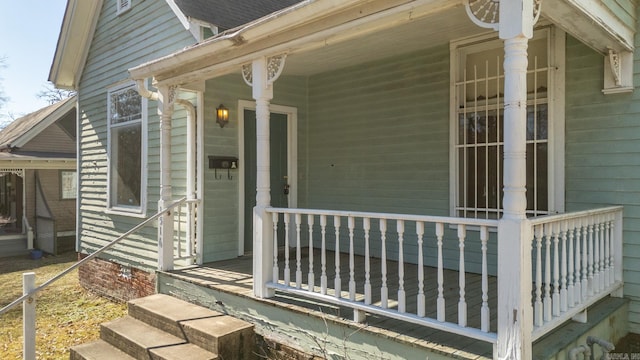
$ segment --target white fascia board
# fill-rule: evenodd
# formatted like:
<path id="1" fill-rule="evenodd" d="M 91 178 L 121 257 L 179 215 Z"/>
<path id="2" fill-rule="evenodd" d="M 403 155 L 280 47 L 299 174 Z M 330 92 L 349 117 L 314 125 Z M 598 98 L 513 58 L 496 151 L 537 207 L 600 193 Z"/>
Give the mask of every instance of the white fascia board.
<path id="1" fill-rule="evenodd" d="M 68 0 L 61 28 L 53 61 L 51 67 L 48 80 L 52 82 L 58 88 L 78 90 L 77 89 L 88 54 L 102 6 L 103 0 Z"/>
<path id="2" fill-rule="evenodd" d="M 191 25 L 189 21 L 188 17 L 185 16 L 175 2 L 176 1 L 170 0 L 166 0 L 167 3 L 176 16 L 177 18 L 186 30 L 190 30 Z"/>
<path id="3" fill-rule="evenodd" d="M 43 119 L 34 126 L 26 131 L 10 144 L 12 147 L 16 147 L 21 148 L 48 127 L 54 123 L 63 116 L 74 108 L 77 104 L 77 96 L 72 97 L 62 101 L 66 102 L 56 109 L 50 114 Z"/>

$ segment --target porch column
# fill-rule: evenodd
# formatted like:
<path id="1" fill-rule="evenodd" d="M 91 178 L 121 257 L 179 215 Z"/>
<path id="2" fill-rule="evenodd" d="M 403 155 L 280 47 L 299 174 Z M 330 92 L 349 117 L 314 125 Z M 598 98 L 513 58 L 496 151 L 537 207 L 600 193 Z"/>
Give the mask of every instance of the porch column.
<path id="1" fill-rule="evenodd" d="M 160 116 L 160 199 L 158 202 L 158 211 L 164 209 L 171 203 L 172 199 L 171 174 L 172 176 L 171 163 L 171 125 L 176 88 L 173 86 L 160 86 L 158 90 L 158 113 Z M 164 213 L 158 219 L 158 268 L 161 270 L 169 270 L 173 269 L 173 217 L 168 213 Z"/>
<path id="2" fill-rule="evenodd" d="M 527 89 L 526 73 L 528 64 L 527 55 L 528 40 L 533 36 L 533 0 L 500 1 L 500 14 L 509 16 L 500 16 L 499 35 L 504 41 L 505 56 L 504 61 L 505 92 L 504 99 L 504 169 L 503 177 L 504 191 L 503 204 L 504 214 L 498 226 L 498 334 L 496 354 L 498 359 L 521 360 L 529 360 L 532 356 L 531 336 L 533 325 L 531 298 L 532 285 L 531 270 L 531 226 L 526 217 L 526 119 Z"/>
<path id="3" fill-rule="evenodd" d="M 267 282 L 273 281 L 273 253 L 274 249 L 273 232 L 273 221 L 271 215 L 265 211 L 271 206 L 270 186 L 270 102 L 273 97 L 273 84 L 281 74 L 284 66 L 286 54 L 267 57 L 261 57 L 248 64 L 243 66 L 242 73 L 245 82 L 252 87 L 252 95 L 256 102 L 256 183 L 257 187 L 256 204 L 253 214 L 253 261 L 254 295 L 263 298 L 274 296 L 274 290 L 266 287 Z"/>
<path id="4" fill-rule="evenodd" d="M 273 240 L 272 231 L 273 225 L 272 218 L 266 212 L 266 208 L 271 207 L 270 186 L 270 102 L 273 97 L 273 86 L 267 80 L 267 59 L 263 57 L 252 62 L 252 83 L 253 97 L 256 102 L 256 147 L 257 151 L 256 158 L 256 183 L 257 187 L 256 204 L 254 211 L 253 261 L 254 295 L 262 298 L 274 296 L 274 291 L 266 288 L 265 284 L 273 278 Z"/>

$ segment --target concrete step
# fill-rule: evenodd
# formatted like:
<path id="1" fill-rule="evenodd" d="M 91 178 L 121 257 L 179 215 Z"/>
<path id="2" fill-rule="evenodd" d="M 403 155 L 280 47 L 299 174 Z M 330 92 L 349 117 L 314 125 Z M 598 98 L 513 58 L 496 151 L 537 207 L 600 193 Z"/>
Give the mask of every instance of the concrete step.
<path id="1" fill-rule="evenodd" d="M 157 294 L 146 297 L 132 300 L 128 302 L 128 314 L 132 317 L 169 333 L 175 336 L 185 339 L 183 330 L 180 324 L 185 321 L 212 317 L 223 316 L 222 314 L 200 306 L 183 301 L 174 297 L 162 294 Z"/>
<path id="2" fill-rule="evenodd" d="M 195 345 L 186 343 L 188 344 L 184 344 L 160 348 L 150 350 L 151 358 L 154 360 L 181 360 L 185 359 L 194 360 L 217 360 L 219 359 L 218 355 L 203 349 Z"/>
<path id="3" fill-rule="evenodd" d="M 211 352 L 218 354 L 223 359 L 227 360 L 236 359 L 240 360 L 245 359 L 251 359 L 255 358 L 254 326 L 246 322 L 227 315 L 187 321 L 181 323 L 186 337 L 189 342 Z"/>
<path id="4" fill-rule="evenodd" d="M 70 360 L 136 360 L 134 358 L 121 351 L 103 340 L 98 340 L 96 341 L 75 346 L 70 349 Z"/>
<path id="5" fill-rule="evenodd" d="M 124 317 L 101 325 L 101 339 L 105 341 L 138 360 L 151 360 L 148 349 L 184 344 L 185 340 L 170 334 L 129 316 Z"/>
<path id="6" fill-rule="evenodd" d="M 250 359 L 254 357 L 254 338 L 253 325 L 243 321 L 178 299 L 167 295 L 158 294 L 130 301 L 128 307 L 129 315 L 137 319 L 183 339 L 212 353 L 217 354 L 223 359 L 227 360 L 238 359 Z"/>

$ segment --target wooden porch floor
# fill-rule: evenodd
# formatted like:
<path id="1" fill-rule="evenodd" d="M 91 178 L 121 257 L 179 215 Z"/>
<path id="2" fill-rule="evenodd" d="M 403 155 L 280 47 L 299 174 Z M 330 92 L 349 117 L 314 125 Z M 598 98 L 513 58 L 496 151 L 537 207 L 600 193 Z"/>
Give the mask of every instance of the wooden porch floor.
<path id="1" fill-rule="evenodd" d="M 447 357 L 462 359 L 492 359 L 493 344 L 378 315 L 368 314 L 362 329 L 415 346 L 423 347 Z M 206 264 L 202 266 L 172 271 L 171 276 L 205 287 L 244 297 L 253 297 L 252 257 L 248 255 L 234 259 Z M 318 316 L 348 321 L 354 318 L 352 309 L 278 292 L 275 297 L 267 300 L 277 306 Z M 466 273 L 465 296 L 468 308 L 468 326 L 480 328 L 480 309 L 482 301 L 481 278 L 479 274 Z M 454 323 L 458 322 L 459 276 L 458 271 L 444 270 L 444 294 L 446 301 L 446 320 Z M 417 301 L 418 266 L 413 264 L 404 264 L 404 281 L 407 301 L 406 310 L 410 313 L 416 313 Z M 426 316 L 436 318 L 437 276 L 437 268 L 425 267 L 424 291 L 426 295 Z M 398 262 L 387 260 L 387 275 L 389 291 L 389 308 L 394 309 L 397 305 L 398 273 Z M 381 260 L 371 258 L 372 303 L 380 302 Z M 491 310 L 491 331 L 496 332 L 496 323 L 497 285 L 495 277 L 489 277 L 489 306 Z M 349 266 L 349 255 L 343 252 L 340 257 L 340 273 L 343 297 L 348 299 Z M 358 299 L 362 299 L 364 291 L 364 257 L 358 256 L 354 257 Z M 328 282 L 331 288 L 335 274 L 335 252 L 326 252 Z M 320 253 L 317 249 L 314 253 L 314 273 L 316 290 L 320 283 Z M 306 289 L 308 269 L 308 252 L 301 255 L 301 264 L 303 275 L 303 289 Z M 296 259 L 293 250 L 290 255 L 291 280 L 295 281 Z M 285 265 L 282 259 L 279 264 L 281 284 Z"/>

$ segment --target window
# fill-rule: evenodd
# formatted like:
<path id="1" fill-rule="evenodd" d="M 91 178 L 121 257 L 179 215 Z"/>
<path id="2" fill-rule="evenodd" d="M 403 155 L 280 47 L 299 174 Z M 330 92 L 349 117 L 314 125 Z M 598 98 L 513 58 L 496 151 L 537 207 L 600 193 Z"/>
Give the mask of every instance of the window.
<path id="1" fill-rule="evenodd" d="M 131 8 L 131 1 L 133 0 L 116 0 L 117 4 L 117 14 L 119 15 L 127 11 Z"/>
<path id="2" fill-rule="evenodd" d="M 77 182 L 76 171 L 66 170 L 62 170 L 64 171 L 60 171 L 60 189 L 61 199 L 76 199 L 77 193 Z"/>
<path id="3" fill-rule="evenodd" d="M 452 145 L 452 210 L 453 216 L 496 219 L 502 216 L 503 183 L 504 121 L 504 74 L 503 70 L 504 52 L 503 43 L 497 40 L 480 42 L 452 43 Z M 552 58 L 550 35 L 548 30 L 537 32 L 536 37 L 528 42 L 529 63 L 527 79 L 527 132 L 526 136 L 527 212 L 528 216 L 538 216 L 561 210 L 563 205 L 554 204 L 554 200 L 561 201 L 563 197 L 557 199 L 556 188 L 561 189 L 559 181 L 563 181 L 561 171 L 556 169 L 563 156 L 562 152 L 554 154 L 554 149 L 558 148 L 562 139 L 552 139 L 554 127 L 563 126 L 562 115 L 554 107 L 557 103 L 554 92 L 554 77 L 559 72 L 549 65 L 558 62 Z"/>
<path id="4" fill-rule="evenodd" d="M 145 187 L 144 161 L 145 157 L 144 146 L 146 140 L 146 100 L 140 96 L 133 85 L 111 89 L 108 93 L 109 150 L 109 207 L 113 210 L 138 213 L 144 213 Z"/>

